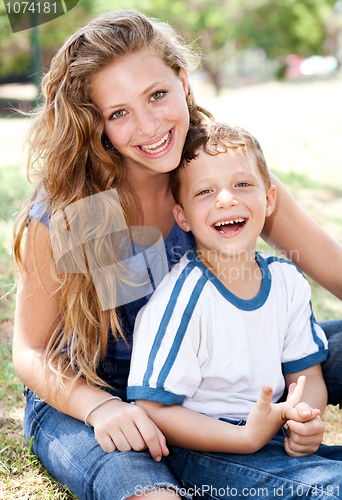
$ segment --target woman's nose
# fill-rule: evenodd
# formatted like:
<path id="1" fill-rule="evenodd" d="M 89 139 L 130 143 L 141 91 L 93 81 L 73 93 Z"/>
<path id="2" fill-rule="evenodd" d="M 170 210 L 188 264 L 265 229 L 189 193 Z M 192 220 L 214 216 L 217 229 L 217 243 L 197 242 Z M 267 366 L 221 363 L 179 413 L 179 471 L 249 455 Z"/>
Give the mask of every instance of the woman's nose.
<path id="1" fill-rule="evenodd" d="M 136 116 L 136 120 L 137 132 L 142 136 L 147 137 L 151 137 L 155 136 L 159 132 L 160 126 L 160 120 L 154 111 L 150 110 L 148 107 L 137 110 Z"/>
<path id="2" fill-rule="evenodd" d="M 237 199 L 232 192 L 226 189 L 222 189 L 218 194 L 217 196 L 216 205 L 217 208 L 222 208 L 226 209 L 232 207 L 230 206 L 235 206 L 239 204 Z"/>

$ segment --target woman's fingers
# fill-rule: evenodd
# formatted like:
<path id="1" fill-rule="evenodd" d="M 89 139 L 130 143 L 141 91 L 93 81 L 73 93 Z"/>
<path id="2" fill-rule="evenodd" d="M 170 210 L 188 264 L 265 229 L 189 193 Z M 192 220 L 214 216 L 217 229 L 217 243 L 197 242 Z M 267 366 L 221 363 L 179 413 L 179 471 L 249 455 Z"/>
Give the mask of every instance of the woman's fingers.
<path id="1" fill-rule="evenodd" d="M 166 445 L 166 441 L 165 437 L 142 408 L 137 406 L 124 404 L 120 408 L 116 407 L 115 411 L 106 414 L 104 419 L 99 424 L 95 426 L 95 436 L 104 451 L 108 453 L 117 449 L 122 452 L 131 450 L 140 451 L 148 448 L 152 456 L 156 461 L 160 461 L 162 457 L 168 455 L 169 452 Z"/>
<path id="2" fill-rule="evenodd" d="M 165 437 L 157 427 L 152 420 L 151 421 L 146 414 L 142 409 L 143 412 L 135 422 L 138 428 L 144 442 L 149 450 L 151 455 L 154 460 L 159 461 L 161 460 L 162 456 L 165 456 L 169 454 L 169 452 L 166 445 L 166 441 Z"/>

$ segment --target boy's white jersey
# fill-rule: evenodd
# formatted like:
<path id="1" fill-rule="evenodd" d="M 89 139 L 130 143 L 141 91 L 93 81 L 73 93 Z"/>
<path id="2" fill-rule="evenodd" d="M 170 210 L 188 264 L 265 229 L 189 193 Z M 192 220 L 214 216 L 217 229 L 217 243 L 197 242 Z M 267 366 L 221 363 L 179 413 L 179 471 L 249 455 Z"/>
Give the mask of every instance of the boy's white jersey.
<path id="1" fill-rule="evenodd" d="M 277 401 L 283 393 L 285 385 L 284 374 L 296 373 L 324 361 L 327 356 L 327 341 L 323 331 L 316 322 L 312 311 L 310 299 L 311 292 L 309 284 L 301 272 L 291 263 L 273 256 L 255 254 L 263 276 L 260 290 L 256 297 L 250 300 L 243 300 L 234 295 L 201 263 L 194 249 L 187 253 L 164 279 L 148 303 L 139 313 L 136 319 L 131 368 L 128 384 L 128 396 L 130 400 L 145 399 L 168 404 L 181 404 L 193 410 L 218 418 L 245 419 L 258 398 L 262 387 L 266 383 L 271 385 L 274 391 L 273 402 Z"/>

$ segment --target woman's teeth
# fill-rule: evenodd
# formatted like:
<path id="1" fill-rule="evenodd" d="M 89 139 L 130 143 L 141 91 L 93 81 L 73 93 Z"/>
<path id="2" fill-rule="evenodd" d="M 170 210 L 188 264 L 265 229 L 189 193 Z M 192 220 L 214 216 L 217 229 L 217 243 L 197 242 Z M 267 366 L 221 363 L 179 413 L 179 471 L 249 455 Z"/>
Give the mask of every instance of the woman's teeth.
<path id="1" fill-rule="evenodd" d="M 169 131 L 162 139 L 154 144 L 153 144 L 146 146 L 140 146 L 140 147 L 143 151 L 148 153 L 151 154 L 155 154 L 160 152 L 164 150 L 168 145 L 170 141 L 171 137 L 171 131 Z"/>

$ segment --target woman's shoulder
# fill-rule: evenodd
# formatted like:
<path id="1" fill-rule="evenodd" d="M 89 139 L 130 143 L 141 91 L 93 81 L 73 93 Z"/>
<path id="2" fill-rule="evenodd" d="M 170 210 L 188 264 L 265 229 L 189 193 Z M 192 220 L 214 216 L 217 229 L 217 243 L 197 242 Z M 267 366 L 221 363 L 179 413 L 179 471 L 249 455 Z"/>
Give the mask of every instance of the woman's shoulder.
<path id="1" fill-rule="evenodd" d="M 49 209 L 47 200 L 43 199 L 41 198 L 43 197 L 38 197 L 36 201 L 34 203 L 29 213 L 28 222 L 33 218 L 39 221 L 47 227 L 51 226 L 50 225 L 51 214 Z"/>

